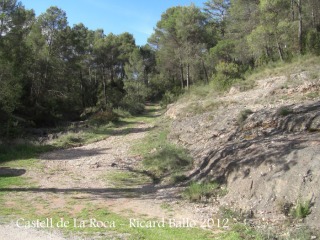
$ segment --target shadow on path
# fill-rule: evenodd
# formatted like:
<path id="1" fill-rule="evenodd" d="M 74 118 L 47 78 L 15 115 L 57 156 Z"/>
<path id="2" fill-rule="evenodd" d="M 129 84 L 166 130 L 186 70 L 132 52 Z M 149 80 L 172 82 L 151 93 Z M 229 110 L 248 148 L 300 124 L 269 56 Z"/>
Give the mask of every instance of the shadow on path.
<path id="1" fill-rule="evenodd" d="M 7 167 L 0 167 L 0 177 L 15 177 L 24 175 L 26 172 L 26 170 L 24 169 L 18 169 Z"/>
<path id="2" fill-rule="evenodd" d="M 0 193 L 3 192 L 10 193 L 8 192 L 21 193 L 42 193 L 65 194 L 72 194 L 81 193 L 93 195 L 94 196 L 82 197 L 85 198 L 95 198 L 97 197 L 109 199 L 132 198 L 155 199 L 155 195 L 158 190 L 167 188 L 170 186 L 165 186 L 157 187 L 152 184 L 146 185 L 141 187 L 131 188 L 20 188 L 22 187 L 17 188 L 11 187 L 13 188 L 0 188 Z M 161 198 L 166 199 L 166 195 Z M 169 197 L 172 198 L 172 196 Z"/>

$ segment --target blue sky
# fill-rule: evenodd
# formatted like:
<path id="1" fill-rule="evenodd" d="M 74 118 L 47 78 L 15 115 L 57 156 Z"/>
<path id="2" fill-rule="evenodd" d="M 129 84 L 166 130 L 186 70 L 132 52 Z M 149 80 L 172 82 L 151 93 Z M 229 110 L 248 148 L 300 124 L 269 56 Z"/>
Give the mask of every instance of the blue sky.
<path id="1" fill-rule="evenodd" d="M 56 6 L 67 12 L 68 21 L 70 26 L 81 22 L 90 29 L 93 30 L 100 28 L 104 29 L 105 34 L 111 33 L 120 34 L 124 32 L 128 32 L 133 34 L 136 40 L 136 45 L 143 45 L 147 43 L 147 39 L 151 35 L 156 24 L 160 19 L 163 12 L 170 7 L 175 6 L 187 6 L 193 3 L 201 8 L 206 0 L 21 0 L 22 4 L 28 9 L 34 9 L 37 16 L 44 12 L 51 6 Z"/>

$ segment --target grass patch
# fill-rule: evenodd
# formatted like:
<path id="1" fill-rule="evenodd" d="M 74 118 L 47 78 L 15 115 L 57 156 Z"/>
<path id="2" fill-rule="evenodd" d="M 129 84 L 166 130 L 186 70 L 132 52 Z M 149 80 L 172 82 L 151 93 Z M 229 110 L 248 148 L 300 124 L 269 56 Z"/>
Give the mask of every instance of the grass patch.
<path id="1" fill-rule="evenodd" d="M 164 202 L 166 203 L 162 203 L 160 206 L 161 208 L 168 211 L 172 211 L 172 206 L 168 203 Z"/>
<path id="2" fill-rule="evenodd" d="M 304 201 L 302 200 L 298 200 L 296 205 L 295 206 L 291 208 L 291 216 L 297 219 L 302 219 L 307 217 L 311 212 L 311 206 L 312 208 L 311 201 L 309 200 Z"/>
<path id="3" fill-rule="evenodd" d="M 57 148 L 69 148 L 76 147 L 95 142 L 103 140 L 109 136 L 114 126 L 115 125 L 106 124 L 108 125 L 97 126 L 99 127 L 93 127 L 86 131 L 82 131 L 77 133 L 68 133 L 62 136 L 50 144 L 54 147 Z"/>
<path id="4" fill-rule="evenodd" d="M 162 148 L 162 146 L 168 143 L 167 140 L 168 133 L 169 133 L 167 129 L 168 127 L 168 123 L 166 122 L 160 122 L 156 128 L 153 131 L 149 132 L 145 138 L 133 144 L 131 151 L 134 154 L 138 155 L 147 156 L 157 151 Z"/>
<path id="5" fill-rule="evenodd" d="M 23 166 L 29 165 L 28 164 L 28 163 L 32 164 L 33 163 L 32 159 L 36 158 L 42 153 L 52 150 L 54 148 L 51 146 L 44 146 L 29 144 L 23 144 L 21 145 L 10 145 L 12 146 L 6 145 L 0 145 L 0 164 L 3 164 L 7 162 L 13 161 L 17 161 L 19 160 L 24 161 L 28 160 L 28 162 L 24 162 Z"/>
<path id="6" fill-rule="evenodd" d="M 198 101 L 192 102 L 185 107 L 183 109 L 183 115 L 186 116 L 190 117 L 191 116 L 195 116 L 203 113 L 216 111 L 218 108 L 226 106 L 231 103 L 229 103 L 222 101 L 208 100 L 206 101 Z"/>
<path id="7" fill-rule="evenodd" d="M 191 165 L 192 159 L 184 149 L 171 144 L 167 143 L 153 153 L 146 155 L 143 161 L 143 165 L 150 171 L 153 172 L 156 176 L 160 177 L 166 174 L 173 174 L 180 171 L 185 170 Z"/>
<path id="8" fill-rule="evenodd" d="M 206 99 L 208 96 L 213 97 L 217 97 L 219 94 L 214 88 L 208 85 L 200 84 L 202 85 L 192 85 L 188 91 L 187 91 L 179 97 L 178 102 L 179 103 L 187 101 L 194 101 L 202 99 Z"/>
<path id="9" fill-rule="evenodd" d="M 227 189 L 223 188 L 218 184 L 214 182 L 212 183 L 201 183 L 193 182 L 184 190 L 183 195 L 184 198 L 189 200 L 195 202 L 201 201 L 203 199 L 207 199 L 211 197 L 216 197 L 223 196 L 227 193 Z"/>
<path id="10" fill-rule="evenodd" d="M 220 234 L 218 235 L 220 236 L 216 236 L 215 239 L 220 240 L 262 240 L 266 239 L 265 237 L 254 229 L 244 224 L 233 224 L 230 231 Z"/>
<path id="11" fill-rule="evenodd" d="M 245 211 L 233 209 L 223 206 L 222 205 L 219 209 L 219 214 L 220 218 L 225 219 L 234 220 L 230 223 L 234 223 L 245 224 L 247 220 L 247 218 L 252 218 L 252 212 L 250 211 Z"/>
<path id="12" fill-rule="evenodd" d="M 109 182 L 117 188 L 128 187 L 135 187 L 148 184 L 152 184 L 152 179 L 148 176 L 146 174 L 135 172 L 134 172 L 133 172 L 113 171 L 115 172 L 110 173 L 105 177 L 108 182 Z"/>
<path id="13" fill-rule="evenodd" d="M 255 81 L 252 79 L 246 79 L 244 80 L 240 79 L 242 80 L 237 80 L 232 86 L 239 90 L 241 92 L 247 91 L 253 89 L 256 85 Z"/>
<path id="14" fill-rule="evenodd" d="M 10 146 L 0 145 L 0 170 L 3 169 L 3 171 L 0 176 L 0 190 L 2 189 L 16 187 L 34 187 L 33 183 L 29 179 L 24 176 L 25 172 L 31 169 L 36 168 L 41 168 L 37 160 L 38 155 L 47 151 L 52 148 L 48 146 L 39 146 L 29 144 L 31 145 L 24 145 Z M 3 191 L 0 191 L 0 203 L 2 211 L 6 211 L 6 208 L 1 203 L 3 198 L 7 193 Z M 0 216 L 5 216 L 7 215 L 2 215 L 0 210 Z"/>
<path id="15" fill-rule="evenodd" d="M 219 239 L 222 240 L 226 239 L 231 240 L 259 240 L 272 239 L 274 238 L 269 238 L 270 235 L 267 236 L 265 232 L 262 232 L 257 229 L 256 229 L 248 224 L 247 221 L 248 218 L 251 218 L 250 214 L 246 212 L 238 211 L 225 207 L 221 207 L 219 210 L 219 214 L 222 219 L 228 219 L 230 224 L 229 225 L 230 229 L 227 231 L 218 235 L 215 239 Z"/>
<path id="16" fill-rule="evenodd" d="M 0 189 L 11 187 L 25 187 L 26 185 L 26 181 L 21 177 L 14 177 L 0 176 Z"/>
<path id="17" fill-rule="evenodd" d="M 179 240 L 188 239 L 192 240 L 195 239 L 211 239 L 211 233 L 207 231 L 196 228 L 179 228 L 171 227 L 166 221 L 164 226 L 158 227 L 158 226 L 151 228 L 144 227 L 140 227 L 135 223 L 139 222 L 145 224 L 149 222 L 158 221 L 154 219 L 134 218 L 138 221 L 132 221 L 133 224 L 130 225 L 130 220 L 118 214 L 110 212 L 106 209 L 99 209 L 92 207 L 88 207 L 81 212 L 79 219 L 87 220 L 88 219 L 96 219 L 102 222 L 114 222 L 114 227 L 107 229 L 117 233 L 128 234 L 127 239 L 151 239 L 149 240 L 175 239 Z M 94 233 L 105 232 L 105 229 L 101 228 L 86 228 L 81 230 L 87 233 L 91 233 L 94 237 Z M 72 227 L 71 232 L 77 232 L 80 230 Z"/>
<path id="18" fill-rule="evenodd" d="M 143 166 L 147 171 L 152 173 L 156 178 L 161 179 L 159 178 L 170 177 L 169 182 L 174 182 L 179 179 L 178 175 L 183 176 L 182 172 L 190 168 L 193 161 L 191 157 L 185 149 L 169 142 L 167 138 L 169 133 L 168 128 L 169 122 L 162 121 L 158 123 L 157 127 L 152 131 L 143 139 L 133 145 L 132 150 L 133 154 L 141 155 L 143 158 L 142 162 Z"/>
<path id="19" fill-rule="evenodd" d="M 246 79 L 250 80 L 254 80 L 261 79 L 268 77 L 283 76 L 289 76 L 292 74 L 306 71 L 311 72 L 314 77 L 318 71 L 319 72 L 320 71 L 319 66 L 320 57 L 307 55 L 302 55 L 304 56 L 299 56 L 294 59 L 289 63 L 281 62 L 282 61 L 276 62 L 271 62 L 268 64 L 255 69 L 255 70 L 247 73 L 247 75 Z"/>
<path id="20" fill-rule="evenodd" d="M 310 92 L 305 95 L 306 99 L 315 99 L 320 97 L 320 93 L 317 91 L 315 92 Z"/>
<path id="21" fill-rule="evenodd" d="M 124 109 L 119 107 L 120 108 L 117 108 L 113 109 L 113 112 L 118 116 L 121 118 L 131 118 L 132 116 L 129 111 L 128 111 Z"/>

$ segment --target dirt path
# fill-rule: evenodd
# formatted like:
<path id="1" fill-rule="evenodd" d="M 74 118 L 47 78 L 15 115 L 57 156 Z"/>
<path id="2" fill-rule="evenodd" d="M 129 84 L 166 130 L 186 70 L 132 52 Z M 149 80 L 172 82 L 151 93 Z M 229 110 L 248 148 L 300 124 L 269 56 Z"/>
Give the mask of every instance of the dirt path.
<path id="1" fill-rule="evenodd" d="M 26 190 L 22 189 L 18 196 L 32 202 L 35 210 L 38 214 L 50 217 L 51 211 L 66 211 L 71 217 L 75 217 L 90 204 L 95 208 L 105 209 L 128 218 L 137 217 L 145 219 L 173 219 L 178 220 L 189 219 L 196 222 L 200 226 L 203 220 L 211 217 L 215 210 L 205 204 L 193 205 L 179 199 L 179 188 L 164 188 L 153 184 L 151 179 L 146 175 L 135 170 L 142 160 L 141 156 L 135 156 L 130 153 L 130 148 L 132 144 L 146 135 L 154 126 L 148 123 L 139 122 L 132 129 L 120 128 L 116 130 L 106 140 L 83 146 L 69 149 L 53 151 L 42 155 L 40 160 L 42 167 L 33 171 L 27 171 L 26 175 L 38 187 Z M 143 177 L 144 181 L 140 183 L 132 179 L 128 179 L 119 186 L 119 182 L 114 180 L 115 174 L 122 175 L 138 174 L 137 177 Z M 9 232 L 20 235 L 21 230 L 12 225 L 0 225 L 0 234 L 10 228 Z M 26 230 L 22 231 L 32 236 L 37 232 Z M 8 235 L 8 239 L 28 239 L 21 236 L 21 238 L 13 238 Z M 48 234 L 47 239 L 53 239 Z"/>
<path id="2" fill-rule="evenodd" d="M 152 128 L 152 126 L 144 123 L 139 123 L 136 127 L 129 129 L 127 135 L 124 128 L 114 131 L 112 135 L 105 140 L 91 144 L 79 147 L 69 149 L 53 151 L 41 156 L 44 166 L 42 171 L 35 173 L 31 173 L 32 178 L 37 180 L 41 188 L 64 188 L 72 190 L 81 189 L 95 189 L 113 187 L 112 183 L 108 183 L 103 179 L 109 172 L 117 169 L 121 169 L 133 167 L 140 159 L 136 156 L 130 156 L 129 151 L 130 145 L 137 140 L 143 138 L 146 132 Z"/>

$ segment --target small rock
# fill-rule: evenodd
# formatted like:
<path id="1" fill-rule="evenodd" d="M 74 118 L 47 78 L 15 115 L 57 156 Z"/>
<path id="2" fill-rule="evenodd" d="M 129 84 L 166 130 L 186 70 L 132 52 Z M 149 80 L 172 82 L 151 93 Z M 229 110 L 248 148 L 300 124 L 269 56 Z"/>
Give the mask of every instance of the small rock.
<path id="1" fill-rule="evenodd" d="M 240 92 L 240 87 L 236 87 L 235 86 L 231 87 L 231 88 L 229 92 L 229 94 L 235 94 Z"/>

